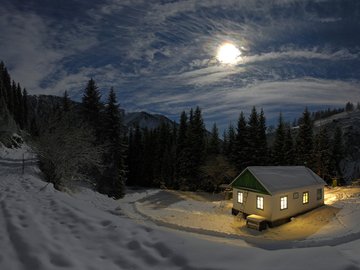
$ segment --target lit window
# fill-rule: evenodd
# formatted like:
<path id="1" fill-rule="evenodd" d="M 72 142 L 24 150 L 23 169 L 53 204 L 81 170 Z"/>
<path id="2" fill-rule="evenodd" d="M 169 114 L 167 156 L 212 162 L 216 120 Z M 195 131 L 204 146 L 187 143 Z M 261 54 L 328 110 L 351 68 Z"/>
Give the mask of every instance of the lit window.
<path id="1" fill-rule="evenodd" d="M 293 195 L 293 199 L 298 199 L 299 197 L 299 193 L 298 192 L 294 192 Z"/>
<path id="2" fill-rule="evenodd" d="M 238 192 L 238 203 L 241 203 L 242 205 L 243 201 L 243 192 Z"/>
<path id="3" fill-rule="evenodd" d="M 303 204 L 307 204 L 309 201 L 309 192 L 303 192 Z"/>
<path id="4" fill-rule="evenodd" d="M 259 209 L 263 210 L 264 209 L 264 205 L 263 204 L 264 198 L 261 196 L 257 196 L 257 209 Z"/>
<path id="5" fill-rule="evenodd" d="M 287 203 L 288 199 L 287 201 L 287 196 L 282 196 L 284 197 L 280 197 L 280 208 L 281 210 L 286 209 L 287 209 Z"/>
<path id="6" fill-rule="evenodd" d="M 322 198 L 322 189 L 317 189 L 317 200 L 321 200 Z"/>

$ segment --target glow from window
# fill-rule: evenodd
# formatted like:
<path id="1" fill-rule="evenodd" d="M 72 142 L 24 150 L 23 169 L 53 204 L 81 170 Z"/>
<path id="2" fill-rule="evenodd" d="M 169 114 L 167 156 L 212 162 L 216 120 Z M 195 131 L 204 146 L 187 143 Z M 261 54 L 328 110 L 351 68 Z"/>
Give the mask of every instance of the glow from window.
<path id="1" fill-rule="evenodd" d="M 305 204 L 309 202 L 309 192 L 303 192 L 303 204 Z"/>
<path id="2" fill-rule="evenodd" d="M 238 192 L 238 203 L 241 203 L 242 205 L 243 201 L 243 192 Z"/>
<path id="3" fill-rule="evenodd" d="M 286 209 L 287 209 L 287 196 L 284 196 L 280 198 L 280 208 L 281 210 Z"/>
<path id="4" fill-rule="evenodd" d="M 257 208 L 263 210 L 264 209 L 264 205 L 263 202 L 264 198 L 260 196 L 257 196 Z"/>

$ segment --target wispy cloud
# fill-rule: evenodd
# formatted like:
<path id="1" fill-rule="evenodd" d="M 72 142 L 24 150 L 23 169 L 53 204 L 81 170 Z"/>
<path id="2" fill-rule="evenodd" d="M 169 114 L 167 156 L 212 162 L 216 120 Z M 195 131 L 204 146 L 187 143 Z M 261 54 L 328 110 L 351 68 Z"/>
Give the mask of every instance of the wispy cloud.
<path id="1" fill-rule="evenodd" d="M 87 25 L 78 25 L 64 32 L 61 26 L 54 25 L 55 22 L 50 19 L 45 19 L 34 12 L 0 8 L 0 22 L 1 28 L 0 43 L 2 54 L 2 58 L 8 65 L 15 80 L 19 81 L 33 93 L 46 92 L 47 88 L 44 84 L 54 76 L 59 77 L 58 72 L 66 72 L 63 68 L 61 61 L 89 48 L 97 43 L 96 37 L 85 35 L 89 28 Z M 51 93 L 56 93 L 56 91 L 51 91 Z"/>
<path id="2" fill-rule="evenodd" d="M 351 60 L 360 59 L 360 52 L 352 53 L 347 49 L 343 48 L 345 49 L 338 50 L 334 52 L 325 51 L 317 48 L 302 50 L 282 50 L 279 52 L 273 52 L 260 54 L 256 55 L 244 56 L 243 59 L 243 64 L 257 62 L 274 60 L 288 58 L 292 59 L 301 58 L 310 59 L 331 60 L 335 61 L 342 60 Z"/>

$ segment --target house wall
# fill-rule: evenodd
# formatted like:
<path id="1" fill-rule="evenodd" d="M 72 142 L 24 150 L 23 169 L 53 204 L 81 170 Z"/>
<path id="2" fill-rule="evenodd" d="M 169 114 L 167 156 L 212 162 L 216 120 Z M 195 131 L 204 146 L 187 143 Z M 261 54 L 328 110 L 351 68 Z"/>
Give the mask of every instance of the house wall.
<path id="1" fill-rule="evenodd" d="M 270 220 L 272 215 L 273 201 L 272 196 L 268 195 L 245 190 L 237 188 L 233 188 L 233 208 L 248 215 L 253 214 L 259 215 L 266 218 L 266 220 Z M 259 209 L 257 209 L 256 204 L 257 200 L 257 196 L 262 196 L 264 199 L 264 208 L 263 210 Z M 244 193 L 244 195 L 247 191 L 248 193 L 246 200 L 244 197 L 244 205 L 239 203 L 238 202 L 238 195 L 237 195 L 239 191 Z"/>
<path id="2" fill-rule="evenodd" d="M 324 204 L 324 188 L 322 184 L 317 186 L 313 186 L 301 188 L 296 190 L 292 190 L 281 193 L 276 194 L 272 196 L 273 202 L 274 208 L 273 206 L 272 216 L 270 221 L 274 221 L 292 217 L 296 215 L 310 210 L 320 206 Z M 280 206 L 281 196 L 288 196 L 288 208 L 281 211 Z M 303 192 L 309 192 L 309 202 L 303 205 Z M 322 188 L 322 196 L 320 200 L 317 200 L 317 190 Z M 297 199 L 294 199 L 294 192 L 298 192 L 299 195 Z"/>
<path id="3" fill-rule="evenodd" d="M 266 220 L 272 222 L 292 217 L 296 215 L 310 210 L 324 204 L 324 192 L 323 185 L 319 185 L 317 186 L 306 187 L 295 190 L 284 191 L 283 193 L 279 193 L 272 196 L 236 188 L 233 189 L 233 208 L 237 210 L 246 214 L 254 214 L 262 216 L 266 218 Z M 248 196 L 245 200 L 245 204 L 243 205 L 237 202 L 238 198 L 237 194 L 240 190 L 245 193 L 248 192 Z M 256 204 L 257 200 L 257 196 L 262 196 L 264 199 L 264 210 L 257 209 Z M 283 196 L 287 196 L 287 209 L 280 210 L 280 198 Z M 307 204 L 303 204 L 303 192 L 309 192 L 309 201 Z M 317 200 L 317 189 L 322 188 L 322 198 L 319 200 Z M 299 196 L 296 200 L 293 197 L 294 192 L 298 192 Z"/>

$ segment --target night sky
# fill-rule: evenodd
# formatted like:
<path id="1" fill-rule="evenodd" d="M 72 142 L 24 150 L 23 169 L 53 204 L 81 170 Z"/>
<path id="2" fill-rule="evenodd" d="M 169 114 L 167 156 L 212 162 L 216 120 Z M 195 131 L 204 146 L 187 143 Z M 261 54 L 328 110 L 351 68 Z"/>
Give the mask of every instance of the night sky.
<path id="1" fill-rule="evenodd" d="M 68 90 L 72 98 L 79 101 L 87 81 L 93 76 L 105 97 L 111 85 L 116 90 L 122 107 L 129 111 L 145 111 L 163 114 L 175 120 L 182 110 L 198 105 L 202 108 L 208 129 L 214 121 L 222 128 L 235 121 L 242 109 L 248 114 L 252 106 L 263 107 L 269 123 L 275 123 L 280 110 L 289 121 L 300 114 L 306 105 L 312 110 L 330 107 L 343 107 L 347 101 L 360 102 L 360 1 L 334 0 L 311 1 L 229 0 L 174 1 L 148 0 L 62 0 L 0 0 L 0 59 L 4 61 L 14 79 L 26 87 L 30 94 L 49 94 L 62 95 L 64 90 Z M 223 64 L 217 57 L 218 48 L 225 43 L 232 43 L 241 53 L 235 64 Z"/>

